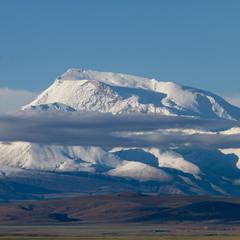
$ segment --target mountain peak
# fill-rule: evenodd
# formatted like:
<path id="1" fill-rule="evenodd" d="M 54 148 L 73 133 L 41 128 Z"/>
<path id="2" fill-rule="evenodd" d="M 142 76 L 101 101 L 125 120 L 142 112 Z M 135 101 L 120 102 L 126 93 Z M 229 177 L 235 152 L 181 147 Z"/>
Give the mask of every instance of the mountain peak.
<path id="1" fill-rule="evenodd" d="M 110 72 L 104 72 L 93 70 L 79 68 L 81 69 L 74 68 L 70 68 L 59 77 L 58 76 L 57 80 L 67 81 L 72 80 L 70 81 L 83 80 L 95 80 L 111 85 L 115 86 L 130 87 L 134 87 L 151 89 L 151 81 L 152 79 L 127 74 Z"/>
<path id="2" fill-rule="evenodd" d="M 178 83 L 167 81 L 161 81 L 157 79 L 137 76 L 123 73 L 109 72 L 98 71 L 89 69 L 77 68 L 70 68 L 61 75 L 57 80 L 64 81 L 68 81 L 89 80 L 98 81 L 109 85 L 121 87 L 138 88 L 148 89 L 152 91 L 160 92 L 169 91 L 173 91 L 176 89 L 183 89 L 188 88 Z"/>
<path id="3" fill-rule="evenodd" d="M 150 113 L 157 113 L 165 115 L 198 116 L 196 117 L 211 118 L 236 119 L 240 119 L 240 109 L 228 103 L 223 99 L 216 95 L 206 91 L 185 86 L 172 82 L 163 82 L 159 80 L 119 73 L 107 72 L 102 72 L 91 70 L 71 68 L 64 73 L 46 90 L 35 100 L 27 106 L 22 109 L 37 105 L 58 103 L 66 105 L 76 110 L 81 110 L 105 112 L 109 112 L 117 114 L 133 112 Z"/>

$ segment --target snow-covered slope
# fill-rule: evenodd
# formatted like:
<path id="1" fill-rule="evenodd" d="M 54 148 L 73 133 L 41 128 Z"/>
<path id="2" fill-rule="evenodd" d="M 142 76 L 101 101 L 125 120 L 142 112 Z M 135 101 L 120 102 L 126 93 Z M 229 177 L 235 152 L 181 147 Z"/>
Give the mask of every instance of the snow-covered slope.
<path id="1" fill-rule="evenodd" d="M 82 147 L 78 146 L 74 147 L 54 146 L 43 145 L 30 143 L 18 142 L 13 142 L 15 143 L 0 144 L 0 165 L 5 165 L 18 168 L 29 169 L 45 170 L 52 171 L 78 171 L 95 172 L 98 170 L 102 171 L 105 170 L 105 171 L 115 167 L 120 164 L 120 160 L 112 154 L 107 152 L 100 148 L 96 147 Z"/>
<path id="2" fill-rule="evenodd" d="M 44 172 L 49 171 L 57 174 L 71 172 L 85 172 L 98 176 L 131 180 L 140 182 L 137 188 L 142 189 L 141 183 L 154 182 L 154 187 L 150 185 L 144 185 L 144 191 L 205 194 L 240 194 L 235 184 L 240 178 L 240 172 L 238 168 L 239 150 L 222 150 L 215 149 L 211 150 L 191 149 L 166 149 L 148 148 L 144 149 L 132 148 L 103 149 L 98 147 L 64 146 L 55 146 L 18 142 L 0 144 L 0 163 L 2 176 L 6 176 L 10 172 L 15 173 L 17 169 L 23 170 L 23 176 L 26 172 L 39 171 Z M 23 107 L 22 111 L 53 112 L 59 111 L 64 113 L 83 110 L 105 112 L 110 112 L 116 114 L 135 112 L 147 113 L 159 113 L 165 115 L 175 115 L 192 116 L 204 118 L 240 119 L 240 109 L 230 104 L 220 97 L 209 92 L 184 86 L 170 82 L 162 82 L 155 79 L 150 79 L 123 74 L 100 72 L 90 70 L 70 69 L 61 76 L 47 89 L 28 105 Z M 238 131 L 233 129 L 223 132 L 227 134 Z"/>
<path id="3" fill-rule="evenodd" d="M 35 105 L 44 104 L 60 103 L 65 104 L 77 110 L 86 110 L 106 112 L 111 112 L 117 114 L 128 112 L 134 112 L 151 113 L 156 112 L 168 115 L 185 115 L 211 118 L 240 119 L 240 109 L 228 103 L 220 97 L 209 92 L 184 86 L 171 82 L 163 82 L 153 79 L 144 78 L 123 74 L 101 72 L 86 70 L 70 69 L 60 77 L 45 91 L 35 100 L 22 109 L 25 109 Z"/>
<path id="4" fill-rule="evenodd" d="M 116 168 L 109 171 L 108 174 L 111 176 L 115 176 L 124 177 L 141 181 L 150 181 L 154 180 L 162 182 L 167 182 L 171 180 L 171 176 L 162 170 L 158 168 L 155 168 L 146 164 L 136 161 L 127 161 L 125 160 Z"/>
<path id="5" fill-rule="evenodd" d="M 47 111 L 56 112 L 60 111 L 63 112 L 72 112 L 77 111 L 74 108 L 70 107 L 67 105 L 61 103 L 55 102 L 56 103 L 42 104 L 29 106 L 26 110 L 25 108 L 26 111 L 43 112 Z"/>

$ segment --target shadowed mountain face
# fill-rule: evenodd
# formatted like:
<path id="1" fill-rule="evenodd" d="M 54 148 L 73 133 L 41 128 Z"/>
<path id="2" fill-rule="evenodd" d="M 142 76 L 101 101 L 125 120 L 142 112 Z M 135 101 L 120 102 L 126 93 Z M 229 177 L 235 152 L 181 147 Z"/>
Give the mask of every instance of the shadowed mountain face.
<path id="1" fill-rule="evenodd" d="M 25 142 L 0 143 L 0 200 L 21 199 L 35 199 L 70 194 L 87 194 L 110 193 L 122 191 L 138 191 L 146 193 L 167 194 L 214 195 L 240 195 L 239 185 L 240 173 L 238 161 L 240 156 L 239 149 L 211 149 L 205 150 L 201 149 L 165 148 L 114 148 L 114 149 L 95 147 L 47 145 Z M 168 116 L 189 116 L 193 118 L 211 119 L 240 120 L 240 109 L 230 104 L 220 97 L 206 91 L 183 86 L 170 82 L 162 82 L 157 80 L 116 73 L 97 72 L 89 70 L 69 69 L 31 103 L 22 108 L 22 114 L 29 112 L 44 114 L 62 112 L 66 114 L 81 111 L 91 111 L 118 114 L 140 113 L 147 114 L 156 114 Z M 192 129 L 184 129 L 187 135 Z M 235 133 L 239 133 L 240 129 L 234 129 Z M 52 215 L 56 218 L 61 215 Z"/>
<path id="2" fill-rule="evenodd" d="M 85 196 L 74 198 L 68 198 L 57 200 L 23 202 L 4 204 L 0 204 L 0 209 L 1 213 L 0 220 L 1 224 L 40 224 L 50 224 L 55 223 L 64 224 L 72 223 L 76 224 L 91 223 L 135 223 L 133 222 L 144 223 L 183 222 L 191 221 L 195 222 L 208 221 L 219 223 L 223 222 L 228 223 L 236 223 L 240 221 L 240 199 L 217 197 L 206 197 L 168 196 L 149 196 L 140 194 L 126 193 L 121 193 L 116 195 L 107 195 Z"/>

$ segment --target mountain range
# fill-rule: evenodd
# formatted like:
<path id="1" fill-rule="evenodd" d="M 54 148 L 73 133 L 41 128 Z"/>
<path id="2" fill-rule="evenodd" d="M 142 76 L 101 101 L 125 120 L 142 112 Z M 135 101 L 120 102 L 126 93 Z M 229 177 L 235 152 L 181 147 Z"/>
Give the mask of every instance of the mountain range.
<path id="1" fill-rule="evenodd" d="M 53 198 L 59 196 L 69 196 L 83 194 L 98 194 L 128 191 L 157 194 L 219 195 L 240 195 L 239 185 L 240 181 L 240 149 L 223 149 L 183 148 L 161 148 L 151 147 L 145 148 L 133 147 L 125 148 L 121 147 L 71 146 L 49 145 L 26 142 L 1 142 L 0 147 L 0 197 L 3 201 L 14 199 L 30 199 Z M 78 69 L 69 69 L 55 80 L 53 84 L 39 95 L 36 99 L 21 109 L 22 113 L 34 112 L 43 114 L 59 112 L 70 113 L 74 112 L 89 111 L 118 115 L 134 113 L 149 114 L 155 114 L 167 116 L 185 116 L 200 119 L 216 119 L 240 121 L 240 108 L 232 105 L 220 97 L 210 92 L 185 86 L 171 82 L 167 82 L 124 74 Z M 240 128 L 227 129 L 224 134 L 235 133 L 240 133 Z"/>

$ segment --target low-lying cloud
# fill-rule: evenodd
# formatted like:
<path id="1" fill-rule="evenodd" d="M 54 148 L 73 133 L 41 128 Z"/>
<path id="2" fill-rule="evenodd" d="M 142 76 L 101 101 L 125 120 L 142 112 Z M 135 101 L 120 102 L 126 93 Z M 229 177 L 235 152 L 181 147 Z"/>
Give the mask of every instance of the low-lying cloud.
<path id="1" fill-rule="evenodd" d="M 240 148 L 240 134 L 231 134 L 227 135 L 216 132 L 206 132 L 212 130 L 227 129 L 236 126 L 240 126 L 238 121 L 197 119 L 189 117 L 167 116 L 139 114 L 113 115 L 109 113 L 88 113 L 84 112 L 70 113 L 43 113 L 45 114 L 21 111 L 13 114 L 0 114 L 0 141 L 5 142 L 23 141 L 43 144 L 64 145 L 100 146 L 103 147 L 162 147 L 166 148 L 171 147 L 223 148 Z M 204 130 L 205 132 L 186 133 L 180 129 L 191 129 Z"/>

